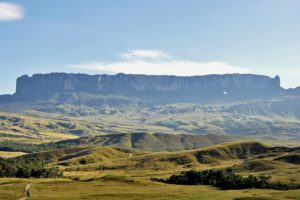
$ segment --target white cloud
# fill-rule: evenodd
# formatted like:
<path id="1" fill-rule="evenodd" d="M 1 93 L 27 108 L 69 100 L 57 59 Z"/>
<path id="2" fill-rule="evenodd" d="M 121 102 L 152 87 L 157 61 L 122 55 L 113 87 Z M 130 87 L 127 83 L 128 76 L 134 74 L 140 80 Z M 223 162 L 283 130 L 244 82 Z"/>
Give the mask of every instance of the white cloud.
<path id="1" fill-rule="evenodd" d="M 154 50 L 136 49 L 122 54 L 121 56 L 123 59 L 130 60 L 147 59 L 153 59 L 163 58 L 167 58 L 171 57 L 167 54 L 161 51 L 155 50 Z"/>
<path id="2" fill-rule="evenodd" d="M 115 62 L 106 63 L 102 62 L 89 62 L 72 65 L 68 66 L 73 68 L 115 73 L 137 74 L 156 75 L 172 75 L 183 76 L 204 75 L 211 74 L 242 73 L 249 73 L 250 71 L 248 68 L 236 67 L 223 62 L 216 61 L 210 62 L 198 62 L 187 60 L 176 59 L 165 53 L 160 51 L 140 50 L 134 50 L 121 55 L 123 60 Z"/>
<path id="3" fill-rule="evenodd" d="M 24 16 L 24 9 L 20 6 L 16 4 L 8 3 L 4 2 L 0 2 L 0 22 L 8 21 L 12 21 L 22 19 Z"/>

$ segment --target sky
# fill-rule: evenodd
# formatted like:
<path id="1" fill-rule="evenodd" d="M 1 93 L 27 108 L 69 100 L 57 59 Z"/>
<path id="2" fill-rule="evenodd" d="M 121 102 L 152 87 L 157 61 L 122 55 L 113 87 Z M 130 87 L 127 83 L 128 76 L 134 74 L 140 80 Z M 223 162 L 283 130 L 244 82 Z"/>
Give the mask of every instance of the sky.
<path id="1" fill-rule="evenodd" d="M 251 73 L 271 76 L 280 75 L 283 88 L 300 86 L 300 0 L 145 0 L 0 0 L 0 94 L 6 94 L 15 92 L 15 82 L 17 77 L 26 74 L 58 72 L 97 74 L 114 74 L 118 73 L 147 74 L 166 74 L 183 76 L 213 74 L 236 73 Z"/>

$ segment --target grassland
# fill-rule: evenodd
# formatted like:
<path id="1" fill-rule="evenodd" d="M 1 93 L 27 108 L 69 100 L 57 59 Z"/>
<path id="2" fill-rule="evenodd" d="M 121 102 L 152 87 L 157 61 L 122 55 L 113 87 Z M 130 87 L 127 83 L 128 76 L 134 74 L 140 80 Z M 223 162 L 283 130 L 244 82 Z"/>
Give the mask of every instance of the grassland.
<path id="1" fill-rule="evenodd" d="M 185 186 L 169 185 L 148 181 L 144 181 L 117 176 L 108 176 L 97 180 L 89 181 L 71 181 L 66 179 L 52 180 L 33 180 L 11 179 L 0 179 L 0 199 L 5 200 L 10 200 L 14 199 L 21 194 L 25 185 L 29 182 L 33 183 L 30 199 L 35 200 L 80 200 L 84 199 L 89 200 L 109 200 L 107 199 L 114 200 L 231 200 L 240 197 L 253 197 L 250 199 L 258 199 L 258 197 L 264 197 L 264 199 L 290 200 L 292 199 L 299 200 L 300 194 L 299 190 L 282 191 L 268 190 L 259 190 L 255 189 L 234 191 L 235 190 L 223 191 L 215 188 L 204 186 Z"/>
<path id="2" fill-rule="evenodd" d="M 300 199 L 300 190 L 290 190 L 286 191 L 268 190 L 249 189 L 243 190 L 230 190 L 226 191 L 211 187 L 203 186 L 190 186 L 170 185 L 151 181 L 152 177 L 163 178 L 178 173 L 183 170 L 221 168 L 231 167 L 238 173 L 242 175 L 247 175 L 251 174 L 258 175 L 272 175 L 272 182 L 280 182 L 288 184 L 300 184 L 300 177 L 299 164 L 292 162 L 298 159 L 299 152 L 299 148 L 276 147 L 272 147 L 255 142 L 231 142 L 214 146 L 191 150 L 175 152 L 146 152 L 134 150 L 127 150 L 109 147 L 85 147 L 51 151 L 25 155 L 25 157 L 37 157 L 46 161 L 52 166 L 58 166 L 63 171 L 66 178 L 62 179 L 0 179 L 0 199 L 15 199 L 16 195 L 20 194 L 27 183 L 33 183 L 32 194 L 31 199 L 59 199 L 63 200 L 78 199 L 146 200 L 150 199 L 165 200 L 223 200 L 248 197 L 251 199 L 284 199 Z M 288 159 L 290 155 L 293 155 L 294 160 Z"/>

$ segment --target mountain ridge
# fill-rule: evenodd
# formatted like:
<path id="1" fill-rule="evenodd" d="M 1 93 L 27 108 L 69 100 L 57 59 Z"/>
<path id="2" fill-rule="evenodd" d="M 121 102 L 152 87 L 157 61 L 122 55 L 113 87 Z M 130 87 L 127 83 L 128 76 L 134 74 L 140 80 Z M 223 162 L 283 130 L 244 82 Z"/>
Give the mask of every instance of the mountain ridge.
<path id="1" fill-rule="evenodd" d="M 52 98 L 56 95 L 56 101 L 64 102 L 65 99 L 72 100 L 74 96 L 79 93 L 86 93 L 95 95 L 94 99 L 100 99 L 104 96 L 109 96 L 127 97 L 130 99 L 138 99 L 145 102 L 163 103 L 182 102 L 197 102 L 220 101 L 229 101 L 251 99 L 264 99 L 284 94 L 286 90 L 281 87 L 279 75 L 273 78 L 267 76 L 250 74 L 232 74 L 216 75 L 194 76 L 179 76 L 157 75 L 144 75 L 124 74 L 108 75 L 104 74 L 100 75 L 57 73 L 52 73 L 48 74 L 35 74 L 30 77 L 27 74 L 17 78 L 16 91 L 13 95 L 0 95 L 0 102 L 7 103 L 19 101 L 23 102 L 46 101 Z M 78 103 L 83 101 L 77 98 Z M 290 94 L 295 90 L 289 90 Z"/>

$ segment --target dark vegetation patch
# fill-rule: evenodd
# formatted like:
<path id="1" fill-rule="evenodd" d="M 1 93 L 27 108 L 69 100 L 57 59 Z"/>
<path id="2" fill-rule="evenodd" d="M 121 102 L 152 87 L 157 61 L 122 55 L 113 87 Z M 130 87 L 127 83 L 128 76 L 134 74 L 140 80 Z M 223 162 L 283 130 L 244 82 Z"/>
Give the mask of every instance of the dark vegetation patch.
<path id="1" fill-rule="evenodd" d="M 104 176 L 98 179 L 101 179 L 99 180 L 110 181 L 115 181 L 120 182 L 131 183 L 136 181 L 130 177 L 126 176 L 111 175 L 107 175 L 105 176 Z M 93 178 L 92 180 L 94 180 Z"/>
<path id="2" fill-rule="evenodd" d="M 70 154 L 62 156 L 57 160 L 61 161 L 64 161 L 79 157 L 81 157 L 89 154 L 92 152 L 88 149 L 84 150 Z M 82 159 L 84 159 L 83 157 Z M 82 164 L 81 162 L 80 164 Z M 86 162 L 85 164 L 87 164 Z"/>
<path id="3" fill-rule="evenodd" d="M 83 135 L 87 132 L 85 130 L 79 129 L 75 129 L 67 131 L 71 134 L 77 135 L 81 136 L 79 135 Z"/>
<path id="4" fill-rule="evenodd" d="M 295 164 L 299 165 L 300 163 L 300 155 L 298 154 L 291 154 L 293 155 L 288 155 L 279 157 L 274 160 L 285 162 L 288 163 Z"/>
<path id="5" fill-rule="evenodd" d="M 79 164 L 84 165 L 88 164 L 88 162 L 85 158 L 81 158 L 79 161 Z"/>
<path id="6" fill-rule="evenodd" d="M 2 141 L 4 142 L 0 142 L 0 151 L 18 152 L 22 152 L 31 153 L 36 152 L 49 150 L 54 149 L 46 146 L 45 146 L 33 144 L 27 143 L 21 143 L 10 141 Z"/>
<path id="7" fill-rule="evenodd" d="M 203 150 L 199 151 L 194 154 L 198 162 L 203 164 L 207 164 L 218 163 L 218 160 L 240 159 L 246 159 L 252 156 L 258 155 L 267 152 L 269 149 L 263 145 L 259 143 L 253 142 L 250 142 L 246 143 L 228 145 L 226 146 L 213 149 Z"/>
<path id="8" fill-rule="evenodd" d="M 44 127 L 51 129 L 57 129 L 58 127 L 59 126 L 53 123 L 49 123 Z"/>
<path id="9" fill-rule="evenodd" d="M 64 128 L 71 129 L 75 129 L 76 128 L 76 124 L 72 123 L 61 122 L 57 122 L 57 126 L 58 125 Z"/>
<path id="10" fill-rule="evenodd" d="M 193 162 L 192 158 L 188 157 L 190 156 L 180 155 L 176 155 L 174 156 L 173 156 L 165 158 L 160 159 L 160 161 L 164 161 L 174 163 L 178 165 L 184 165 L 189 164 Z"/>
<path id="11" fill-rule="evenodd" d="M 240 170 L 244 170 L 256 172 L 262 171 L 266 171 L 275 169 L 274 165 L 273 165 L 272 161 L 260 160 L 249 160 L 251 161 L 246 161 L 237 167 L 236 167 L 233 169 Z"/>
<path id="12" fill-rule="evenodd" d="M 63 143 L 50 143 L 40 144 L 24 143 L 16 142 L 7 140 L 5 141 L 0 142 L 0 151 L 16 152 L 20 152 L 33 153 L 44 151 L 48 151 L 60 149 L 65 149 L 72 148 L 77 146 L 79 145 L 74 143 L 70 144 L 67 141 Z M 27 137 L 25 136 L 18 136 L 21 137 Z M 1 136 L 2 136 L 1 132 L 0 135 Z M 7 135 L 10 136 L 12 135 Z"/>
<path id="13" fill-rule="evenodd" d="M 171 184 L 186 185 L 209 185 L 217 187 L 225 190 L 236 189 L 247 189 L 251 188 L 264 189 L 274 189 L 278 190 L 299 189 L 300 185 L 294 186 L 296 185 L 290 186 L 285 184 L 279 183 L 270 183 L 271 177 L 269 176 L 261 176 L 257 177 L 252 175 L 245 177 L 235 174 L 231 168 L 223 170 L 215 170 L 213 169 L 201 171 L 193 171 L 195 170 L 181 172 L 181 174 L 177 175 L 173 175 L 166 179 L 151 179 L 155 181 L 159 181 Z"/>
<path id="14" fill-rule="evenodd" d="M 172 129 L 177 129 L 178 125 L 179 126 L 181 125 L 175 122 L 163 121 L 158 121 L 160 122 L 156 122 L 155 125 L 164 127 Z"/>
<path id="15" fill-rule="evenodd" d="M 26 138 L 30 139 L 33 137 L 29 136 L 21 135 L 9 134 L 0 132 L 0 137 L 1 137 L 5 138 L 3 137 L 8 138 Z"/>
<path id="16" fill-rule="evenodd" d="M 125 165 L 110 166 L 101 165 L 97 167 L 96 170 L 100 171 L 113 170 L 125 170 L 129 167 Z"/>
<path id="17" fill-rule="evenodd" d="M 24 122 L 24 120 L 20 118 L 16 117 L 10 117 L 2 115 L 0 116 L 0 120 L 3 120 L 8 121 L 13 123 L 17 123 Z"/>
<path id="18" fill-rule="evenodd" d="M 10 128 L 12 129 L 8 129 L 11 131 L 17 133 L 21 132 L 21 131 L 15 128 Z"/>
<path id="19" fill-rule="evenodd" d="M 71 158 L 80 157 L 81 155 L 85 155 L 89 154 L 89 151 L 85 151 L 85 148 L 81 147 L 75 147 L 73 148 L 63 149 L 59 149 L 51 151 L 47 151 L 43 152 L 29 154 L 17 157 L 14 159 L 18 160 L 27 159 L 25 160 L 32 159 L 38 159 L 48 163 L 50 162 L 59 161 L 63 161 Z"/>
<path id="20" fill-rule="evenodd" d="M 253 158 L 257 159 L 261 159 L 266 158 L 275 157 L 280 155 L 280 153 L 268 153 L 264 154 L 253 156 Z"/>
<path id="21" fill-rule="evenodd" d="M 46 164 L 42 161 L 34 159 L 35 160 L 17 160 L 0 158 L 0 177 L 7 177 L 28 178 L 53 178 L 62 177 L 63 175 L 59 170 L 57 167 L 51 168 L 46 166 Z"/>
<path id="22" fill-rule="evenodd" d="M 236 198 L 232 199 L 234 200 L 276 200 L 274 198 L 264 197 L 238 197 Z"/>

